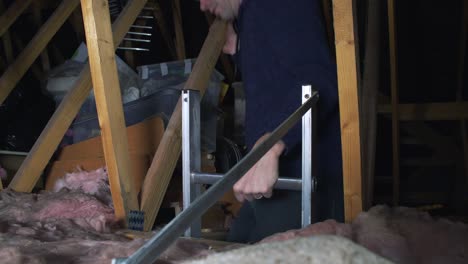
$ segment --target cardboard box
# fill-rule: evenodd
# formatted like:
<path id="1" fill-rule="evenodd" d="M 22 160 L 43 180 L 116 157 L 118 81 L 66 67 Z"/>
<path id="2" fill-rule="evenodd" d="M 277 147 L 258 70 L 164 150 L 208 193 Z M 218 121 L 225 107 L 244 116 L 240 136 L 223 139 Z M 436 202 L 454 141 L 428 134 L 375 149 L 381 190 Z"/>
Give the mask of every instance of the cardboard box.
<path id="1" fill-rule="evenodd" d="M 164 124 L 162 118 L 156 116 L 137 124 L 127 127 L 127 132 L 130 161 L 130 174 L 134 181 L 135 187 L 139 190 L 156 151 L 164 132 Z M 63 176 L 67 173 L 76 171 L 78 167 L 84 170 L 93 170 L 105 166 L 105 162 L 101 136 L 98 136 L 82 142 L 64 147 L 59 153 L 56 161 L 52 163 L 46 174 L 46 190 L 51 190 L 57 179 Z"/>

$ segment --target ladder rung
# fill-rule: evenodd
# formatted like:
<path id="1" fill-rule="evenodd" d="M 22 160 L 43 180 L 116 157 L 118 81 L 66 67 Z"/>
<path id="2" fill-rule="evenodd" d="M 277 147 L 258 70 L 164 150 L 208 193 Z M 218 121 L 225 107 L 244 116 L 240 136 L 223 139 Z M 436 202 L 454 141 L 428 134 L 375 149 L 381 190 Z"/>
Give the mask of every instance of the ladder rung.
<path id="1" fill-rule="evenodd" d="M 302 179 L 300 179 L 280 177 L 274 186 L 274 189 L 290 190 L 301 191 L 302 189 Z M 192 172 L 191 175 L 193 182 L 193 183 L 200 184 L 213 184 L 215 183 L 224 176 L 224 174 L 210 173 L 206 173 Z"/>

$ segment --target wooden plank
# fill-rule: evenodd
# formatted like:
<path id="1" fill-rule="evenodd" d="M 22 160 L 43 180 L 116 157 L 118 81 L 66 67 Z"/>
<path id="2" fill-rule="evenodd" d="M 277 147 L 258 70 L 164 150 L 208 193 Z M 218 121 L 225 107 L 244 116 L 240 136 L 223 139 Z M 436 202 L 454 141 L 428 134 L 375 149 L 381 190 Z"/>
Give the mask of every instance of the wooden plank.
<path id="1" fill-rule="evenodd" d="M 108 174 L 115 215 L 117 219 L 126 221 L 130 211 L 139 209 L 137 194 L 134 188 L 134 184 L 130 175 L 130 168 L 127 137 L 122 101 L 116 63 L 108 1 L 106 0 L 81 0 L 81 4 L 90 66 L 99 123 L 100 124 L 104 153 Z"/>
<path id="2" fill-rule="evenodd" d="M 326 28 L 327 38 L 328 36 L 328 42 L 330 49 L 330 50 L 333 54 L 333 56 L 335 56 L 334 51 L 335 51 L 334 46 L 334 36 L 332 16 L 333 15 L 332 8 L 331 0 L 321 0 L 322 7 L 324 20 Z"/>
<path id="3" fill-rule="evenodd" d="M 234 67 L 230 60 L 229 56 L 226 54 L 222 53 L 220 56 L 220 60 L 225 72 L 226 78 L 227 79 L 229 83 L 231 83 L 235 82 L 235 72 Z M 205 16 L 209 25 L 211 26 L 215 18 L 211 13 L 207 12 L 205 12 Z"/>
<path id="4" fill-rule="evenodd" d="M 398 89 L 397 55 L 397 39 L 396 32 L 395 9 L 395 0 L 387 0 L 388 10 L 389 41 L 390 61 L 390 72 L 392 117 L 392 172 L 394 180 L 393 181 L 393 205 L 398 206 L 399 196 L 400 175 L 399 160 L 400 147 L 399 136 L 399 115 L 398 106 L 399 102 Z"/>
<path id="5" fill-rule="evenodd" d="M 0 71 L 3 71 L 7 66 L 7 64 L 5 60 L 4 62 L 4 58 L 0 56 Z"/>
<path id="6" fill-rule="evenodd" d="M 467 40 L 468 18 L 468 0 L 462 0 L 462 11 L 460 23 L 460 42 L 458 58 L 459 58 L 457 78 L 457 93 L 456 98 L 458 103 L 463 100 L 463 95 L 464 85 L 465 77 L 464 79 L 465 65 L 466 48 Z M 463 150 L 464 180 L 462 178 L 456 177 L 456 181 L 455 184 L 461 186 L 466 185 L 463 187 L 468 188 L 468 148 L 467 125 L 465 119 L 460 119 L 460 134 L 461 134 Z M 459 187 L 454 189 L 462 192 L 466 191 L 468 190 Z M 462 202 L 461 199 L 455 199 L 459 204 L 463 204 L 463 200 Z M 463 197 L 463 193 L 458 194 L 454 192 L 458 197 Z M 456 206 L 459 207 L 464 207 L 462 206 Z"/>
<path id="7" fill-rule="evenodd" d="M 364 58 L 363 83 L 360 100 L 361 112 L 360 118 L 361 124 L 361 141 L 363 160 L 362 158 L 363 172 L 363 200 L 364 210 L 368 209 L 373 205 L 374 179 L 377 125 L 377 97 L 379 84 L 380 60 L 380 5 L 381 1 L 367 1 L 366 41 Z"/>
<path id="8" fill-rule="evenodd" d="M 175 39 L 176 51 L 178 60 L 181 60 L 186 58 L 186 56 L 184 38 L 182 20 L 180 1 L 181 0 L 172 0 L 173 22 L 174 23 Z"/>
<path id="9" fill-rule="evenodd" d="M 3 102 L 16 85 L 46 46 L 71 13 L 79 4 L 79 0 L 63 0 L 60 5 L 50 17 L 47 21 L 39 30 L 27 46 L 5 72 L 0 79 L 0 104 L 4 103 Z"/>
<path id="10" fill-rule="evenodd" d="M 167 31 L 168 28 L 164 14 L 158 2 L 149 2 L 148 5 L 149 6 L 153 8 L 153 12 L 160 32 L 172 57 L 172 58 L 176 59 L 177 58 L 177 54 L 174 48 L 175 46 L 174 42 L 168 30 Z"/>
<path id="11" fill-rule="evenodd" d="M 14 60 L 13 50 L 12 45 L 11 38 L 10 34 L 8 30 L 6 30 L 3 35 L 2 37 L 2 41 L 5 54 L 6 62 L 9 64 L 11 64 Z M 5 11 L 4 2 L 5 1 L 0 1 L 0 13 L 4 14 L 2 13 Z"/>
<path id="12" fill-rule="evenodd" d="M 37 80 L 41 81 L 43 80 L 45 76 L 43 73 L 43 72 L 39 66 L 35 63 L 33 63 L 30 68 L 30 70 L 34 76 Z M 18 35 L 17 32 L 11 32 L 12 41 L 19 51 L 20 50 L 24 50 L 25 45 Z"/>
<path id="13" fill-rule="evenodd" d="M 8 7 L 8 8 L 0 17 L 0 36 L 4 36 L 3 35 L 23 12 L 30 4 L 33 0 L 14 0 Z"/>
<path id="14" fill-rule="evenodd" d="M 7 32 L 5 32 L 2 38 L 2 41 L 6 59 L 7 63 L 9 64 L 13 63 L 14 59 L 12 43 L 10 34 L 7 30 Z"/>
<path id="15" fill-rule="evenodd" d="M 29 153 L 27 157 L 10 184 L 9 187 L 16 191 L 25 192 L 30 192 L 40 177 L 41 174 L 60 142 L 79 110 L 91 90 L 91 78 L 89 64 L 86 64 L 79 77 L 75 82 L 71 90 L 65 97 L 49 121 Z M 113 24 L 114 39 L 114 49 L 116 48 L 144 6 L 147 0 L 130 0 L 127 5 Z"/>
<path id="16" fill-rule="evenodd" d="M 444 103 L 432 103 L 410 104 L 399 104 L 398 109 L 399 121 L 407 121 L 424 120 L 428 121 L 435 120 L 453 120 L 468 119 L 468 102 L 446 102 Z M 378 112 L 382 114 L 391 114 L 392 110 L 392 106 L 388 104 L 378 105 Z"/>
<path id="17" fill-rule="evenodd" d="M 343 185 L 344 189 L 345 221 L 350 223 L 362 210 L 362 191 L 361 168 L 360 131 L 358 93 L 358 44 L 355 30 L 357 26 L 356 22 L 354 4 L 352 0 L 333 0 L 333 6 L 335 37 L 337 67 L 338 73 L 338 82 L 339 102 L 341 125 L 341 134 L 343 165 Z"/>
<path id="18" fill-rule="evenodd" d="M 33 18 L 37 26 L 42 24 L 42 15 L 41 13 L 42 11 L 38 2 L 34 2 L 32 6 L 33 8 Z M 50 62 L 47 50 L 47 46 L 46 46 L 43 51 L 40 55 L 41 60 L 42 68 L 44 72 L 48 72 L 50 69 Z"/>
<path id="19" fill-rule="evenodd" d="M 181 152 L 181 100 L 179 99 L 154 158 L 150 168 L 145 178 L 142 193 L 141 209 L 145 212 L 145 217 L 144 230 L 151 230 L 160 207 L 173 172 Z M 188 80 L 185 84 L 184 88 L 195 89 L 199 90 L 202 97 L 208 85 L 209 78 L 213 70 L 225 41 L 225 34 L 227 25 L 225 21 L 216 20 L 212 25 L 191 73 Z"/>

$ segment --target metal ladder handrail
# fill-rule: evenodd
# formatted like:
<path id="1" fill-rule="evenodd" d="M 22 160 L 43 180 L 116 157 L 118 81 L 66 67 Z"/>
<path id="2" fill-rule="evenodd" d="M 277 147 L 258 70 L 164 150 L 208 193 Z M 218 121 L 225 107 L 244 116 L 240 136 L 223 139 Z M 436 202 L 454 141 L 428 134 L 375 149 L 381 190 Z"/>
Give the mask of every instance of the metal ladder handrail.
<path id="1" fill-rule="evenodd" d="M 267 152 L 271 148 L 293 127 L 296 122 L 314 106 L 318 99 L 318 92 L 313 91 L 303 96 L 303 104 L 274 130 L 268 137 L 228 171 L 223 178 L 219 180 L 201 195 L 161 230 L 128 258 L 119 258 L 113 259 L 112 263 L 117 264 L 150 263 L 156 260 L 158 256 L 164 252 L 169 246 L 189 228 L 194 219 L 198 219 L 220 198 Z M 182 90 L 182 103 L 187 99 L 189 94 L 188 90 Z M 304 182 L 303 180 L 302 184 L 312 184 L 312 182 Z M 303 86 L 303 89 L 308 87 L 311 91 L 311 86 Z"/>

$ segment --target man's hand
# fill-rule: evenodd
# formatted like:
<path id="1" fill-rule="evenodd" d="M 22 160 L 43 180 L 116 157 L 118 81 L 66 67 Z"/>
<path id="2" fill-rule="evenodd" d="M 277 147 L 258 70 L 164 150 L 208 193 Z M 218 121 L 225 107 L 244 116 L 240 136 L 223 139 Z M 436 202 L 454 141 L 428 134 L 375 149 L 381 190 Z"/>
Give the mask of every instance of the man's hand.
<path id="1" fill-rule="evenodd" d="M 237 37 L 238 37 L 233 28 L 233 27 L 232 23 L 228 23 L 228 26 L 226 32 L 226 41 L 223 47 L 223 52 L 226 54 L 230 55 L 234 55 L 237 51 Z"/>
<path id="2" fill-rule="evenodd" d="M 272 189 L 278 178 L 279 158 L 285 147 L 285 144 L 280 140 L 235 184 L 233 188 L 236 198 L 240 203 L 246 200 L 251 201 L 254 199 L 260 199 L 263 197 L 270 198 L 272 195 Z M 254 148 L 268 137 L 270 134 L 265 134 L 255 144 Z"/>

